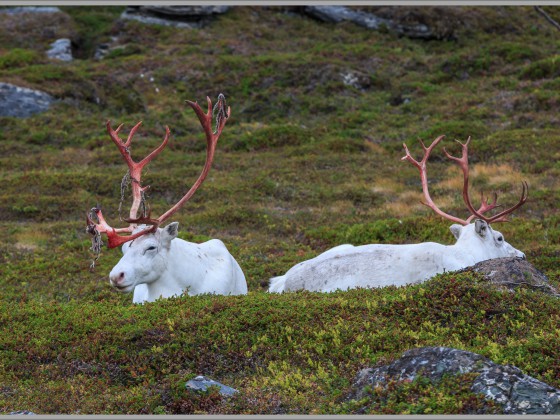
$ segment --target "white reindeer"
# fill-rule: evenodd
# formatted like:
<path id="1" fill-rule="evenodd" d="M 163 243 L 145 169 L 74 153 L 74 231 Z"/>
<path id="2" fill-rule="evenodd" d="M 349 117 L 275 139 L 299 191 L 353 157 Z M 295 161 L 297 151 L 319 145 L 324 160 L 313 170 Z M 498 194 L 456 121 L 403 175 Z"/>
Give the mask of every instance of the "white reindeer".
<path id="1" fill-rule="evenodd" d="M 490 223 L 506 221 L 506 216 L 522 205 L 527 199 L 528 185 L 523 181 L 523 190 L 520 201 L 514 206 L 491 217 L 484 217 L 484 213 L 497 207 L 497 193 L 492 204 L 483 199 L 481 207 L 477 210 L 472 206 L 468 192 L 468 145 L 470 138 L 462 145 L 462 158 L 452 157 L 444 148 L 446 156 L 458 164 L 464 173 L 463 198 L 472 216 L 464 220 L 450 215 L 440 210 L 431 199 L 428 189 L 426 164 L 431 151 L 445 136 L 440 136 L 428 148 L 421 141 L 425 157 L 419 162 L 413 159 L 405 145 L 406 154 L 401 160 L 407 160 L 416 166 L 420 171 L 425 204 L 438 214 L 456 223 L 451 226 L 450 230 L 457 240 L 455 244 L 448 246 L 433 242 L 399 245 L 374 244 L 355 246 L 347 244 L 338 246 L 327 251 L 312 259 L 300 263 L 289 269 L 285 275 L 270 279 L 269 292 L 280 292 L 304 289 L 312 291 L 329 292 L 360 287 L 364 288 L 381 287 L 392 285 L 398 286 L 425 281 L 439 273 L 458 270 L 484 260 L 503 257 L 517 257 L 526 258 L 524 254 L 505 241 L 503 235 L 490 227 Z"/>
<path id="2" fill-rule="evenodd" d="M 205 179 L 210 169 L 218 139 L 230 114 L 230 107 L 226 108 L 224 96 L 220 94 L 216 105 L 213 110 L 211 100 L 207 98 L 208 110 L 205 114 L 196 102 L 186 101 L 193 109 L 198 117 L 206 135 L 207 145 L 206 161 L 200 176 L 188 191 L 173 207 L 156 219 L 150 218 L 144 198 L 144 192 L 148 187 L 141 187 L 141 171 L 167 144 L 170 132 L 167 126 L 164 142 L 140 162 L 134 162 L 131 157 L 130 148 L 132 138 L 141 123 L 136 124 L 130 132 L 126 142 L 122 141 L 118 134 L 122 125 L 113 130 L 107 121 L 108 133 L 128 165 L 132 191 L 133 200 L 128 219 L 129 227 L 114 229 L 106 222 L 100 209 L 93 208 L 87 218 L 87 231 L 93 235 L 93 249 L 98 252 L 101 233 L 106 233 L 108 240 L 108 247 L 113 248 L 122 245 L 123 256 L 110 273 L 110 285 L 120 292 L 133 292 L 133 303 L 152 302 L 159 298 L 165 298 L 186 293 L 192 295 L 211 293 L 228 295 L 247 294 L 247 286 L 245 277 L 239 265 L 220 240 L 214 239 L 201 244 L 191 243 L 178 238 L 178 222 L 173 222 L 163 228 L 158 227 L 179 209 L 185 202 L 189 200 Z M 212 112 L 217 113 L 216 132 L 212 131 Z M 91 219 L 95 214 L 98 224 Z M 138 218 L 138 212 L 142 207 L 142 214 Z M 126 232 L 130 235 L 118 235 Z"/>

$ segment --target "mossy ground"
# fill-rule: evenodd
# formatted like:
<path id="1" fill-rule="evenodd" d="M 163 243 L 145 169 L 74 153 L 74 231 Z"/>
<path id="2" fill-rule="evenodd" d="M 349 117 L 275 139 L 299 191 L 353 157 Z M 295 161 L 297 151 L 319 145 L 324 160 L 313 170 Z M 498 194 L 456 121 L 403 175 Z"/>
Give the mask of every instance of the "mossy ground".
<path id="1" fill-rule="evenodd" d="M 560 150 L 558 32 L 530 7 L 414 8 L 410 15 L 441 23 L 441 34 L 454 33 L 450 40 L 421 41 L 367 30 L 350 23 L 328 25 L 276 7 L 235 7 L 200 30 L 185 30 L 118 21 L 122 7 L 63 7 L 65 14 L 14 19 L 0 14 L 0 81 L 43 90 L 61 100 L 49 111 L 26 119 L 0 118 L 0 238 L 0 413 L 25 409 L 40 413 L 226 413 L 230 414 L 448 413 L 500 412 L 469 391 L 463 376 L 440 383 L 392 384 L 388 392 L 376 390 L 367 401 L 349 402 L 344 398 L 358 369 L 388 363 L 410 348 L 427 345 L 451 346 L 480 353 L 499 363 L 508 363 L 553 386 L 560 387 L 559 340 L 560 311 L 556 299 L 525 290 L 510 295 L 486 290 L 473 275 L 444 274 L 423 285 L 325 294 L 302 292 L 280 295 L 266 294 L 268 278 L 282 274 L 293 265 L 338 244 L 438 242 L 453 243 L 448 224 L 420 204 L 421 190 L 416 168 L 402 161 L 404 141 L 416 157 L 420 156 L 419 137 L 428 142 L 445 133 L 444 145 L 455 155 L 460 152 L 453 140 L 471 138 L 472 191 L 497 192 L 506 207 L 518 200 L 522 179 L 529 182 L 529 201 L 506 223 L 495 227 L 558 287 L 560 280 L 559 166 Z M 250 295 L 181 297 L 138 306 L 109 287 L 107 274 L 120 257 L 120 251 L 104 249 L 94 272 L 90 270 L 90 241 L 84 230 L 85 212 L 99 203 L 109 221 L 117 221 L 121 179 L 126 169 L 105 130 L 105 122 L 124 123 L 124 133 L 140 120 L 144 121 L 131 149 L 134 157 L 144 156 L 161 141 L 167 124 L 173 133 L 167 149 L 150 164 L 145 175 L 153 214 L 159 214 L 184 193 L 204 163 L 204 142 L 196 117 L 183 101 L 225 94 L 233 113 L 220 139 L 212 171 L 201 189 L 177 215 L 183 239 L 199 242 L 220 237 L 241 265 L 247 277 Z M 464 217 L 460 175 L 437 148 L 429 168 L 432 196 L 447 212 Z M 241 391 L 228 401 L 213 392 L 191 396 L 183 383 L 201 373 Z M 78 59 L 69 64 L 48 60 L 44 53 L 51 42 L 66 35 L 74 40 Z M 96 44 L 115 42 L 121 46 L 102 60 L 92 59 Z M 361 74 L 361 85 L 345 85 L 342 74 Z"/>

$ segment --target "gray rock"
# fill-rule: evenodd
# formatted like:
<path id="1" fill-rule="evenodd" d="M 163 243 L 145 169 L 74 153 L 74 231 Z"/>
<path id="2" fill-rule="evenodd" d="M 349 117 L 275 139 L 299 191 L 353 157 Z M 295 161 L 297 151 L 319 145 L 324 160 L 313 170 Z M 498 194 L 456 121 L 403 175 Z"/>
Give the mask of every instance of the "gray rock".
<path id="1" fill-rule="evenodd" d="M 145 11 L 166 16 L 195 17 L 208 16 L 216 14 L 222 14 L 228 11 L 230 7 L 228 6 L 165 6 L 142 6 L 141 9 L 145 10 Z"/>
<path id="2" fill-rule="evenodd" d="M 20 7 L 0 8 L 0 13 L 9 14 L 34 13 L 58 13 L 62 11 L 57 7 L 33 7 L 29 6 L 27 7 Z"/>
<path id="3" fill-rule="evenodd" d="M 121 14 L 121 19 L 128 20 L 135 20 L 147 24 L 154 24 L 184 28 L 201 28 L 212 15 L 224 13 L 229 10 L 229 6 L 130 6 Z"/>
<path id="4" fill-rule="evenodd" d="M 0 83 L 0 116 L 19 117 L 24 118 L 45 111 L 56 101 L 53 97 L 46 93 L 5 83 Z"/>
<path id="5" fill-rule="evenodd" d="M 514 257 L 509 258 L 500 258 L 492 259 L 480 262 L 470 267 L 460 270 L 460 272 L 466 272 L 470 271 L 483 274 L 485 279 L 491 284 L 503 290 L 513 291 L 518 288 L 525 287 L 558 297 L 560 297 L 560 291 L 556 290 L 549 282 L 548 278 L 525 259 Z"/>
<path id="6" fill-rule="evenodd" d="M 30 411 L 25 410 L 22 410 L 18 411 L 10 412 L 9 415 L 36 415 L 35 413 Z"/>
<path id="7" fill-rule="evenodd" d="M 73 60 L 71 44 L 71 40 L 67 38 L 62 38 L 55 41 L 51 44 L 51 48 L 47 52 L 47 56 L 50 58 L 62 61 L 71 61 Z"/>
<path id="8" fill-rule="evenodd" d="M 506 414 L 560 414 L 560 390 L 552 387 L 523 373 L 516 367 L 508 365 L 498 365 L 482 355 L 462 350 L 444 347 L 425 347 L 413 349 L 404 353 L 401 358 L 388 365 L 360 370 L 355 380 L 349 399 L 360 399 L 367 395 L 366 387 L 384 386 L 387 379 L 399 380 L 414 380 L 419 374 L 433 381 L 438 381 L 445 375 L 454 375 L 473 372 L 479 374 L 473 381 L 471 388 L 473 392 L 483 394 L 487 400 L 491 400 L 502 406 Z"/>
<path id="9" fill-rule="evenodd" d="M 366 73 L 360 71 L 352 70 L 346 70 L 342 72 L 341 71 L 340 76 L 342 81 L 345 85 L 354 87 L 359 90 L 364 91 L 368 89 L 371 85 L 371 80 L 370 76 Z"/>
<path id="10" fill-rule="evenodd" d="M 209 387 L 214 386 L 218 386 L 220 389 L 220 394 L 224 396 L 231 396 L 238 392 L 237 390 L 222 384 L 218 382 L 208 378 L 204 376 L 197 376 L 197 377 L 187 382 L 185 386 L 188 389 L 195 391 L 206 391 Z"/>
<path id="11" fill-rule="evenodd" d="M 342 6 L 306 6 L 303 11 L 308 15 L 312 17 L 325 22 L 338 23 L 344 21 L 350 21 L 360 26 L 375 30 L 380 30 L 385 29 L 392 32 L 412 38 L 433 39 L 438 37 L 429 27 L 423 24 L 411 25 L 403 25 L 395 23 L 391 20 L 382 18 L 370 13 L 352 9 Z"/>

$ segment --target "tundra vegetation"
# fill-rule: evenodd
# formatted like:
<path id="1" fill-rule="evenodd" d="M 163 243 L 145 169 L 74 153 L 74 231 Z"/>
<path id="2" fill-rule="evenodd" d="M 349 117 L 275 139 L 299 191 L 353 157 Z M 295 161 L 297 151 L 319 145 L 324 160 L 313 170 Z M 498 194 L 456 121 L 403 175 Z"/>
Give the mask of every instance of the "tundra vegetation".
<path id="1" fill-rule="evenodd" d="M 454 35 L 442 40 L 416 40 L 362 28 L 350 22 L 329 25 L 279 7 L 234 7 L 201 29 L 178 29 L 117 20 L 123 7 L 62 7 L 63 14 L 12 17 L 0 14 L 0 81 L 45 91 L 61 100 L 48 111 L 25 119 L 0 117 L 0 414 L 23 409 L 41 413 L 88 414 L 271 413 L 314 414 L 372 413 L 500 413 L 500 409 L 469 390 L 467 375 L 431 382 L 394 383 L 370 394 L 368 401 L 346 401 L 353 378 L 361 368 L 387 364 L 409 349 L 422 346 L 448 346 L 479 353 L 500 364 L 511 364 L 541 381 L 560 389 L 560 326 L 559 300 L 524 288 L 508 294 L 487 287 L 474 273 L 445 273 L 419 285 L 325 293 L 302 291 L 285 294 L 268 294 L 268 279 L 285 273 L 292 266 L 339 244 L 453 242 L 448 222 L 421 204 L 422 192 L 416 168 L 402 161 L 402 145 L 446 135 L 445 146 L 453 156 L 461 153 L 452 140 L 470 137 L 471 193 L 498 191 L 503 205 L 518 202 L 520 181 L 528 180 L 531 197 L 498 230 L 558 287 L 560 279 L 560 188 L 560 88 L 557 30 L 531 7 L 483 7 L 398 9 L 397 19 L 423 21 Z M 185 182 L 194 181 L 204 163 L 204 137 L 184 100 L 214 99 L 222 91 L 233 111 L 218 145 L 212 169 L 202 187 L 174 217 L 181 227 L 178 237 L 196 243 L 219 237 L 245 272 L 249 293 L 242 296 L 182 296 L 139 305 L 110 287 L 107 274 L 122 256 L 118 249 L 105 249 L 91 272 L 91 241 L 84 228 L 85 213 L 97 202 L 110 220 L 117 220 L 121 181 L 126 170 L 105 129 L 107 119 L 130 127 L 142 119 L 144 128 L 136 134 L 134 152 L 144 156 L 156 147 L 167 124 L 172 130 L 167 150 L 147 166 L 143 181 L 151 186 L 147 198 L 154 214 L 160 214 L 184 194 Z M 430 192 L 440 207 L 450 214 L 464 213 L 460 170 L 435 157 L 430 163 Z M 213 390 L 196 395 L 185 389 L 185 382 L 202 374 L 240 391 L 228 399 Z M 72 38 L 77 59 L 69 63 L 49 60 L 44 53 L 56 38 Z M 92 58 L 99 43 L 112 45 L 102 61 Z M 550 15 L 560 21 L 556 8 L 544 7 Z M 396 10 L 381 8 L 378 13 L 388 16 Z"/>

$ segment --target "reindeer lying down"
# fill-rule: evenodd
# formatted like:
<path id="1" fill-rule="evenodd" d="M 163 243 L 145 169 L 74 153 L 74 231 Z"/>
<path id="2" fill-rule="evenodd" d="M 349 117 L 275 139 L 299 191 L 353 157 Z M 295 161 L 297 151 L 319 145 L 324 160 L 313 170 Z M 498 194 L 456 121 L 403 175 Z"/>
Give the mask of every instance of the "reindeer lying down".
<path id="1" fill-rule="evenodd" d="M 170 133 L 167 127 L 165 137 L 161 145 L 139 162 L 133 162 L 130 151 L 131 141 L 141 122 L 132 128 L 126 141 L 122 141 L 119 136 L 120 126 L 114 131 L 107 121 L 107 131 L 129 167 L 128 176 L 131 182 L 133 200 L 128 219 L 129 226 L 115 229 L 106 222 L 100 209 L 93 208 L 87 218 L 87 232 L 93 235 L 93 250 L 98 252 L 101 242 L 101 233 L 106 233 L 108 240 L 108 247 L 113 248 L 122 245 L 123 256 L 109 275 L 110 284 L 119 292 L 133 292 L 133 303 L 142 303 L 187 293 L 191 295 L 209 293 L 229 295 L 247 294 L 247 286 L 245 277 L 238 263 L 219 239 L 213 239 L 201 244 L 191 243 L 178 238 L 178 222 L 173 222 L 162 228 L 158 227 L 185 204 L 200 186 L 206 177 L 210 169 L 218 139 L 230 114 L 230 109 L 226 107 L 224 96 L 220 94 L 215 108 L 207 97 L 208 110 L 205 114 L 196 102 L 187 101 L 197 115 L 206 135 L 207 145 L 206 160 L 203 170 L 193 185 L 179 201 L 157 219 L 150 218 L 144 200 L 144 192 L 148 187 L 141 187 L 141 169 L 166 147 Z M 216 114 L 216 132 L 212 131 L 213 112 Z M 92 216 L 98 219 L 98 223 L 93 222 Z M 139 218 L 138 212 L 143 209 Z"/>
<path id="2" fill-rule="evenodd" d="M 344 244 L 331 249 L 312 259 L 300 263 L 288 270 L 286 274 L 270 279 L 269 292 L 282 292 L 303 289 L 312 291 L 329 292 L 360 287 L 367 288 L 393 285 L 397 286 L 424 281 L 439 273 L 458 270 L 484 260 L 503 257 L 526 257 L 523 253 L 507 243 L 501 233 L 492 229 L 489 223 L 507 221 L 506 216 L 522 205 L 527 199 L 528 185 L 524 182 L 520 201 L 514 206 L 491 217 L 485 217 L 483 214 L 497 207 L 497 194 L 491 204 L 486 200 L 482 200 L 481 207 L 477 210 L 472 206 L 468 191 L 468 145 L 470 138 L 462 146 L 462 158 L 455 158 L 444 150 L 447 157 L 459 165 L 464 173 L 463 198 L 472 216 L 464 220 L 450 215 L 440 210 L 431 199 L 428 189 L 426 163 L 433 148 L 442 140 L 443 136 L 439 136 L 428 148 L 422 143 L 425 157 L 419 162 L 413 159 L 405 145 L 406 154 L 402 159 L 410 162 L 420 170 L 425 204 L 441 216 L 454 222 L 450 229 L 456 239 L 456 243 L 448 246 L 432 242 L 400 245 L 373 244 L 358 246 Z"/>

